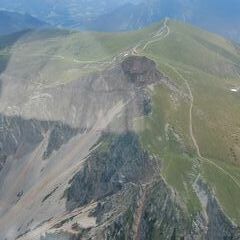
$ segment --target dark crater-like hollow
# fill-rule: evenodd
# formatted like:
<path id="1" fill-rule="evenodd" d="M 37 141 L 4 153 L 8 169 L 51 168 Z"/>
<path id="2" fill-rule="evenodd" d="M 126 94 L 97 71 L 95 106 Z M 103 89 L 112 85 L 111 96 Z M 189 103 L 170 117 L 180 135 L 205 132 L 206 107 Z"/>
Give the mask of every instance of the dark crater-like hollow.
<path id="1" fill-rule="evenodd" d="M 160 79 L 162 75 L 160 73 L 156 68 L 156 65 L 154 61 L 144 56 L 131 56 L 127 58 L 122 62 L 122 69 L 125 75 L 128 77 L 129 81 L 133 82 L 133 83 L 142 85 L 154 83 Z"/>

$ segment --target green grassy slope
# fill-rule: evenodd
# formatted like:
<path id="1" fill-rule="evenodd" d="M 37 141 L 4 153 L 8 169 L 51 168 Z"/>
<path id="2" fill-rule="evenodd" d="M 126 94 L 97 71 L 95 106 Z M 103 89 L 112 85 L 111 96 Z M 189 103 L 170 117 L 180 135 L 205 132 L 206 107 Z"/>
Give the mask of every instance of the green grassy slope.
<path id="1" fill-rule="evenodd" d="M 140 39 L 157 30 L 158 26 L 156 25 L 148 29 L 131 33 L 120 33 L 113 34 L 107 33 L 85 32 L 80 32 L 64 30 L 53 30 L 55 29 L 46 30 L 32 31 L 25 35 L 14 44 L 11 49 L 11 59 L 14 61 L 13 67 L 19 70 L 18 74 L 23 77 L 27 76 L 31 73 L 41 72 L 41 76 L 33 80 L 38 83 L 49 84 L 65 83 L 76 80 L 81 76 L 91 72 L 96 72 L 109 65 L 113 58 L 121 53 L 134 46 Z M 24 61 L 15 62 L 18 59 L 24 59 Z"/>
<path id="2" fill-rule="evenodd" d="M 200 206 L 196 196 L 192 188 L 192 184 L 200 173 L 213 188 L 223 208 L 236 222 L 240 223 L 240 150 L 239 138 L 240 134 L 240 112 L 239 108 L 240 98 L 240 93 L 230 92 L 231 88 L 240 86 L 240 56 L 233 44 L 218 36 L 173 21 L 168 21 L 169 35 L 165 28 L 161 37 L 150 44 L 144 49 L 138 48 L 142 55 L 146 55 L 157 62 L 159 70 L 175 82 L 182 93 L 173 93 L 167 88 L 162 86 L 156 87 L 152 93 L 153 97 L 153 115 L 138 122 L 142 129 L 141 134 L 143 143 L 149 151 L 161 157 L 164 161 L 164 169 L 163 173 L 166 179 L 180 194 L 186 203 L 190 212 L 197 210 Z M 186 82 L 189 86 L 193 96 L 192 121 L 192 128 L 202 159 L 198 155 L 190 133 L 190 100 L 189 91 Z"/>
<path id="3" fill-rule="evenodd" d="M 0 73 L 6 69 L 8 62 L 10 58 L 11 53 L 11 47 L 20 39 L 26 34 L 28 33 L 28 30 L 26 30 L 24 31 L 16 32 L 16 33 L 8 35 L 0 36 Z"/>

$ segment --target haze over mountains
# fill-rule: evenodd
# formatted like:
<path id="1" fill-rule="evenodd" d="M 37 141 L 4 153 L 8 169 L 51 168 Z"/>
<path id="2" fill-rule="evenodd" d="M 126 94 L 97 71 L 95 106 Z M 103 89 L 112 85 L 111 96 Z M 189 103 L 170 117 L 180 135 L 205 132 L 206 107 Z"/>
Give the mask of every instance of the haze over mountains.
<path id="1" fill-rule="evenodd" d="M 240 28 L 239 24 L 240 20 L 240 2 L 236 0 L 184 0 L 186 1 L 178 0 L 148 0 L 135 5 L 131 4 L 126 4 L 111 12 L 97 18 L 97 19 L 90 23 L 89 28 L 104 31 L 121 31 L 137 29 L 143 27 L 167 17 L 190 23 L 203 28 L 209 31 L 215 32 L 232 39 L 239 40 L 240 38 Z"/>
<path id="2" fill-rule="evenodd" d="M 48 24 L 36 18 L 35 18 L 28 14 L 22 14 L 14 12 L 4 11 L 0 10 L 0 35 L 8 34 L 24 30 L 30 29 L 34 29 L 46 27 L 48 26 Z"/>
<path id="3" fill-rule="evenodd" d="M 215 32 L 224 36 L 238 41 L 240 38 L 240 27 L 238 23 L 240 22 L 240 4 L 238 0 L 152 0 L 126 0 L 122 1 L 108 0 L 90 1 L 80 0 L 60 1 L 53 0 L 49 1 L 45 0 L 43 1 L 35 0 L 31 1 L 21 0 L 0 0 L 0 6 L 6 9 L 28 13 L 52 24 L 61 26 L 102 31 L 121 31 L 132 30 L 142 28 L 152 23 L 157 22 L 167 17 L 180 20 L 204 28 L 209 31 Z"/>
<path id="4" fill-rule="evenodd" d="M 32 1 L 24 0 L 10 0 L 12 1 L 4 0 L 0 0 L 0 7 L 2 8 L 24 13 L 26 12 L 41 19 L 50 23 L 54 25 L 59 25 L 69 27 L 81 26 L 85 21 L 113 10 L 127 2 L 135 3 L 140 0 L 124 0 L 120 1 L 116 0 L 98 0 L 100 1 L 92 0 L 87 1 L 85 0 L 60 0 L 62 1 L 54 0 L 30 0 Z"/>

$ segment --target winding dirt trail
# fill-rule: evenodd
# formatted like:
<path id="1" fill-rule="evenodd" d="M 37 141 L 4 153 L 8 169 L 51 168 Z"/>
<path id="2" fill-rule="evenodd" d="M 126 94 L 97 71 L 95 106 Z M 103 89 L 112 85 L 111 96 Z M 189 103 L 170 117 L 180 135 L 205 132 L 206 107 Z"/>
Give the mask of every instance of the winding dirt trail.
<path id="1" fill-rule="evenodd" d="M 197 155 L 199 159 L 204 161 L 210 164 L 215 167 L 220 171 L 231 179 L 238 187 L 240 190 L 240 184 L 236 178 L 234 177 L 227 171 L 218 165 L 214 162 L 202 156 L 199 146 L 194 134 L 193 127 L 193 113 L 192 115 L 194 104 L 194 96 L 193 96 L 191 88 L 186 78 L 180 73 L 176 69 L 176 68 L 169 64 L 165 64 L 168 66 L 183 80 L 188 90 L 190 98 L 189 117 L 189 132 L 193 143 L 196 150 Z"/>
<path id="2" fill-rule="evenodd" d="M 163 39 L 167 37 L 170 33 L 170 29 L 167 24 L 168 23 L 168 19 L 167 17 L 164 21 L 163 25 L 152 38 L 152 39 L 147 42 L 143 47 L 141 50 L 143 51 L 146 50 L 147 47 L 151 44 L 155 42 L 161 41 Z M 165 31 L 167 31 L 165 35 L 161 35 L 163 34 L 165 29 L 167 30 Z"/>
<path id="3" fill-rule="evenodd" d="M 138 55 L 145 50 L 151 44 L 155 42 L 161 41 L 163 39 L 167 37 L 170 33 L 170 29 L 167 24 L 169 19 L 167 18 L 165 18 L 163 25 L 149 40 L 146 40 L 138 42 L 130 51 L 130 53 L 134 55 Z M 163 35 L 165 30 L 167 30 L 166 31 L 165 35 Z M 144 45 L 143 46 L 143 47 L 140 46 Z"/>
<path id="4" fill-rule="evenodd" d="M 189 95 L 190 99 L 189 116 L 189 130 L 190 136 L 194 145 L 194 146 L 196 150 L 197 155 L 199 158 L 203 158 L 202 157 L 199 146 L 193 132 L 193 122 L 192 118 L 193 114 L 192 115 L 194 103 L 194 97 L 192 93 L 191 88 L 188 82 L 179 71 L 176 70 L 176 68 L 169 64 L 166 65 L 171 68 L 184 82 L 187 88 Z"/>

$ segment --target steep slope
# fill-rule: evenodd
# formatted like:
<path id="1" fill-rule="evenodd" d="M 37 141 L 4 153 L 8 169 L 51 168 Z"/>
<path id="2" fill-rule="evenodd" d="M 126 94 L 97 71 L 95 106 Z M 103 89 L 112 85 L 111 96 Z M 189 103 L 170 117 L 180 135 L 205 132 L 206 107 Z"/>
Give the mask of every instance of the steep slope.
<path id="1" fill-rule="evenodd" d="M 94 239 L 239 239 L 240 210 L 239 201 L 240 196 L 239 111 L 240 62 L 239 47 L 218 36 L 166 19 L 165 21 L 140 31 L 118 34 L 53 30 L 27 31 L 18 36 L 0 38 L 0 54 L 3 67 L 1 68 L 0 125 L 0 239 L 43 240 L 61 239 L 65 240 Z"/>
<path id="2" fill-rule="evenodd" d="M 3 35 L 10 34 L 14 32 L 22 31 L 28 29 L 32 29 L 44 27 L 47 27 L 47 24 L 27 14 L 22 14 L 13 12 L 5 11 L 0 11 L 0 34 Z"/>
<path id="3" fill-rule="evenodd" d="M 182 93 L 172 94 L 169 90 L 162 88 L 155 89 L 153 96 L 155 100 L 155 114 L 145 122 L 146 126 L 142 138 L 149 150 L 161 156 L 166 159 L 165 177 L 180 190 L 184 192 L 183 196 L 188 200 L 195 202 L 188 185 L 188 181 L 197 181 L 199 177 L 199 170 L 214 187 L 215 192 L 226 211 L 239 221 L 238 203 L 239 193 L 239 170 L 238 135 L 239 127 L 238 123 L 239 113 L 238 109 L 239 93 L 230 91 L 233 87 L 238 89 L 239 83 L 239 59 L 238 50 L 230 43 L 221 38 L 176 22 L 171 22 L 166 25 L 162 35 L 149 42 L 138 50 L 157 62 L 160 69 L 172 79 L 176 80 Z M 183 163 L 185 167 L 178 169 Z M 159 115 L 163 116 L 160 122 Z M 184 156 L 188 152 L 188 157 Z M 228 182 L 232 182 L 231 187 Z"/>

